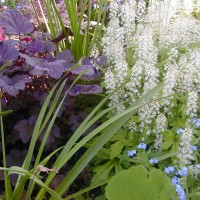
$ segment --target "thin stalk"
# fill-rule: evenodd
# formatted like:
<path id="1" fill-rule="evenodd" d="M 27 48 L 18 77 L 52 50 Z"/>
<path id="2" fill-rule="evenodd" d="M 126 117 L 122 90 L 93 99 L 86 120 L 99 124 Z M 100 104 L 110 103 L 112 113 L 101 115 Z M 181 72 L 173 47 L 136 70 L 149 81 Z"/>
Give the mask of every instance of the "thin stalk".
<path id="1" fill-rule="evenodd" d="M 48 19 L 49 27 L 49 33 L 51 33 L 51 37 L 54 38 L 56 37 L 56 32 L 52 16 L 51 11 L 51 7 L 50 2 L 51 1 L 47 0 L 45 2 Z"/>
<path id="2" fill-rule="evenodd" d="M 29 0 L 29 2 L 35 17 L 38 23 L 39 28 L 42 34 L 44 40 L 46 41 L 46 38 L 43 30 L 39 19 L 37 13 L 37 12 L 33 4 L 32 0 Z"/>
<path id="3" fill-rule="evenodd" d="M 48 23 L 46 19 L 46 17 L 43 10 L 40 0 L 38 0 L 38 4 L 43 18 L 45 24 L 48 32 L 50 32 L 50 27 L 49 29 Z"/>
<path id="4" fill-rule="evenodd" d="M 1 132 L 2 148 L 3 164 L 3 167 L 6 168 L 6 157 L 5 142 L 4 133 L 3 118 L 1 115 L 0 118 Z M 10 182 L 8 175 L 8 174 L 4 169 L 5 188 L 6 198 L 8 200 L 12 200 L 12 193 L 13 195 Z M 2 111 L 1 100 L 1 96 L 0 99 L 0 114 Z M 0 91 L 0 96 L 1 94 L 1 89 Z"/>

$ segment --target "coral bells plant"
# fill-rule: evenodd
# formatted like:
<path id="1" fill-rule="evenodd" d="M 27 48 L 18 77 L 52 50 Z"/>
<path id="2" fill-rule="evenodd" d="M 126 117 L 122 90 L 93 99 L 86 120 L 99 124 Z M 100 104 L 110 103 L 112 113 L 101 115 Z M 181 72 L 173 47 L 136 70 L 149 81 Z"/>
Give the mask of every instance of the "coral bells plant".
<path id="1" fill-rule="evenodd" d="M 124 129 L 127 134 L 124 138 L 128 137 L 132 137 L 132 150 L 130 144 L 121 145 L 118 153 L 123 153 L 123 146 L 130 150 L 127 155 L 134 155 L 133 159 L 137 159 L 136 150 L 138 143 L 144 143 L 148 145 L 149 158 L 151 162 L 155 161 L 154 157 L 159 159 L 155 162 L 162 170 L 166 167 L 173 165 L 180 169 L 183 167 L 188 167 L 188 173 L 183 176 L 188 177 L 199 173 L 196 167 L 200 161 L 198 152 L 199 144 L 199 125 L 198 123 L 200 115 L 199 111 L 200 71 L 200 20 L 199 15 L 200 1 L 180 0 L 153 0 L 148 1 L 148 5 L 145 0 L 135 1 L 132 0 L 122 1 L 113 0 L 110 4 L 110 9 L 108 27 L 106 32 L 102 40 L 103 50 L 108 59 L 107 64 L 108 67 L 104 77 L 104 82 L 107 93 L 111 92 L 128 78 L 131 80 L 123 88 L 110 97 L 109 107 L 116 105 L 115 115 L 123 112 L 127 107 L 129 103 L 134 103 L 137 98 L 145 94 L 159 83 L 163 82 L 164 86 L 161 93 L 154 97 L 154 101 L 149 104 L 145 104 L 139 109 L 138 114 L 133 116 Z M 158 157 L 166 153 L 175 153 L 176 155 L 167 160 Z M 177 195 L 184 191 L 180 190 L 187 187 L 186 185 L 177 183 Z M 185 193 L 180 197 L 180 199 L 186 199 Z M 115 145 L 119 141 L 114 137 Z M 114 144 L 109 147 L 112 152 Z M 124 105 L 119 103 L 125 101 Z M 197 149 L 191 147 L 196 145 Z M 164 160 L 162 164 L 159 160 Z"/>

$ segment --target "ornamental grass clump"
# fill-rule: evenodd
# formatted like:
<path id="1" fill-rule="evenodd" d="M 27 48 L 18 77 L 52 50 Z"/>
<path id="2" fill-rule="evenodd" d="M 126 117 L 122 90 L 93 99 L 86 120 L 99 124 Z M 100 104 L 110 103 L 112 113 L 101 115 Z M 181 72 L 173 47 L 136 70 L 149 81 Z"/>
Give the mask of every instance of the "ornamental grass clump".
<path id="1" fill-rule="evenodd" d="M 115 114 L 119 114 L 125 110 L 129 103 L 133 103 L 139 97 L 143 95 L 157 85 L 158 83 L 163 82 L 164 86 L 161 93 L 155 96 L 153 102 L 142 106 L 137 113 L 127 124 L 130 134 L 141 142 L 147 143 L 148 147 L 151 152 L 173 152 L 178 151 L 176 158 L 170 160 L 176 167 L 180 168 L 187 165 L 192 173 L 194 163 L 198 164 L 198 155 L 191 146 L 195 145 L 199 146 L 199 127 L 195 125 L 194 120 L 199 118 L 200 64 L 200 1 L 178 0 L 150 0 L 147 5 L 146 0 L 136 1 L 129 0 L 125 1 L 119 1 L 115 0 L 110 3 L 110 11 L 108 27 L 106 32 L 102 40 L 103 51 L 107 58 L 107 69 L 104 78 L 104 82 L 107 93 L 111 92 L 128 78 L 131 80 L 125 86 L 115 93 L 110 98 L 109 106 L 116 105 Z M 118 104 L 124 100 L 125 104 Z"/>

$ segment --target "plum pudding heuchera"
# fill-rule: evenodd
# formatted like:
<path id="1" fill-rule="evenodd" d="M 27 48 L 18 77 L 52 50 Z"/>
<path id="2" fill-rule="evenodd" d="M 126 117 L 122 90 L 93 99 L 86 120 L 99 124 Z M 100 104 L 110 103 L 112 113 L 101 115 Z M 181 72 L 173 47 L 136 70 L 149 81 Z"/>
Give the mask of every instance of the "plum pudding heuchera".
<path id="1" fill-rule="evenodd" d="M 41 35 L 34 36 L 34 27 L 30 21 L 17 10 L 8 9 L 0 15 L 0 92 L 2 103 L 4 109 L 13 109 L 16 113 L 8 117 L 5 123 L 5 127 L 10 135 L 10 139 L 6 142 L 18 145 L 16 141 L 26 144 L 30 141 L 32 131 L 35 124 L 35 119 L 38 114 L 44 100 L 50 90 L 57 81 L 65 75 L 67 79 L 66 85 L 62 93 L 62 97 L 68 92 L 68 96 L 65 100 L 58 116 L 60 120 L 58 124 L 62 124 L 61 118 L 63 114 L 68 117 L 70 112 L 76 107 L 76 96 L 83 95 L 93 94 L 102 92 L 102 88 L 97 84 L 95 84 L 95 80 L 99 78 L 100 74 L 97 68 L 105 63 L 105 57 L 99 56 L 92 58 L 87 57 L 80 61 L 76 61 L 70 50 L 67 49 L 60 52 L 56 45 L 52 41 L 49 34 L 45 32 L 44 37 Z M 59 142 L 59 138 L 61 134 L 59 125 L 55 124 L 46 145 L 47 150 L 55 148 Z M 82 73 L 82 76 L 77 83 L 67 92 L 76 77 Z M 76 64 L 77 67 L 72 69 Z"/>

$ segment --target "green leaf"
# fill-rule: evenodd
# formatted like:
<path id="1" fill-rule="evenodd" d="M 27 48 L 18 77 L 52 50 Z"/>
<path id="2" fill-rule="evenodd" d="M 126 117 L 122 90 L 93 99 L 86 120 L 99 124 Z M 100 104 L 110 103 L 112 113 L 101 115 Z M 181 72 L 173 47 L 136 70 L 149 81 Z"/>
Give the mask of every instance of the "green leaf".
<path id="1" fill-rule="evenodd" d="M 110 155 L 110 159 L 112 159 L 118 156 L 118 154 L 119 156 L 124 146 L 124 142 L 121 140 L 120 140 L 111 145 L 110 150 L 111 150 Z"/>
<path id="2" fill-rule="evenodd" d="M 12 166 L 14 167 L 6 168 L 0 167 L 0 170 L 7 171 L 8 171 L 8 173 L 9 175 L 14 174 L 19 174 L 25 176 L 25 175 L 30 177 L 31 179 L 31 176 L 34 174 L 32 174 L 26 170 L 22 168 L 17 166 Z M 50 194 L 51 194 L 52 197 L 57 200 L 62 200 L 62 199 L 55 191 L 51 189 L 47 186 L 39 179 L 36 177 L 34 177 L 33 181 L 34 179 L 34 183 L 35 182 L 43 188 Z"/>
<path id="3" fill-rule="evenodd" d="M 108 179 L 110 171 L 114 166 L 114 165 L 113 161 L 110 161 L 105 164 L 95 167 L 94 172 L 95 172 L 97 173 L 93 176 L 92 181 L 91 185 L 92 184 L 93 185 L 98 183 L 104 180 Z"/>
<path id="4" fill-rule="evenodd" d="M 13 112 L 13 110 L 6 110 L 8 111 L 0 112 L 0 116 L 3 116 L 9 114 Z"/>
<path id="5" fill-rule="evenodd" d="M 166 175 L 165 173 L 160 170 L 156 169 L 154 169 L 149 173 L 144 167 L 140 165 L 135 167 L 135 166 L 121 172 L 116 175 L 109 181 L 107 186 L 106 189 L 106 197 L 110 200 L 145 200 L 152 200 L 156 199 L 163 200 L 170 200 L 174 194 L 175 192 L 175 187 L 171 185 L 171 181 L 170 180 Z"/>
<path id="6" fill-rule="evenodd" d="M 200 192 L 194 192 L 196 193 L 191 193 L 189 196 L 191 200 L 199 200 L 200 198 Z"/>

